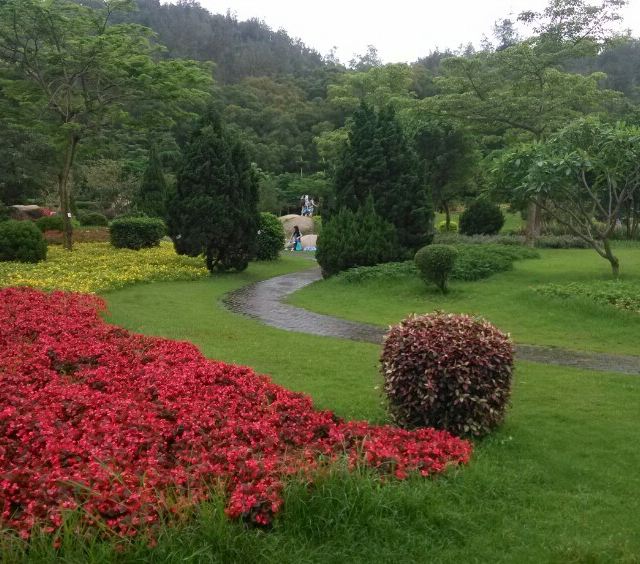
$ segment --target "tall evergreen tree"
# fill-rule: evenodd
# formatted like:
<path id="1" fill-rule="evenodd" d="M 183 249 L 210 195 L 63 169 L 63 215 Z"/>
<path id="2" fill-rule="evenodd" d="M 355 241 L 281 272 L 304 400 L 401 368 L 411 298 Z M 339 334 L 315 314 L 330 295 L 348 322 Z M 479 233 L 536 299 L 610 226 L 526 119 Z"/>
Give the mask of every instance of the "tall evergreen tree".
<path id="1" fill-rule="evenodd" d="M 177 177 L 177 189 L 168 209 L 168 229 L 178 253 L 193 256 L 204 254 L 209 271 L 231 269 L 244 270 L 255 253 L 259 216 L 257 209 L 258 193 L 258 181 L 243 144 L 223 126 L 217 113 L 210 109 L 204 116 L 184 151 L 182 165 Z"/>
<path id="2" fill-rule="evenodd" d="M 373 198 L 376 212 L 396 227 L 399 243 L 405 252 L 414 251 L 431 241 L 432 232 L 433 208 L 426 188 L 421 180 L 418 158 L 406 138 L 392 108 L 388 107 L 378 113 L 364 104 L 355 112 L 352 130 L 336 174 L 336 208 L 346 207 L 353 210 L 363 205 L 370 194 Z"/>
<path id="3" fill-rule="evenodd" d="M 164 219 L 166 215 L 166 209 L 167 187 L 163 172 L 161 163 L 157 153 L 156 147 L 152 146 L 149 153 L 148 163 L 143 176 L 139 191 L 136 197 L 135 206 L 138 210 L 152 217 L 158 217 Z"/>

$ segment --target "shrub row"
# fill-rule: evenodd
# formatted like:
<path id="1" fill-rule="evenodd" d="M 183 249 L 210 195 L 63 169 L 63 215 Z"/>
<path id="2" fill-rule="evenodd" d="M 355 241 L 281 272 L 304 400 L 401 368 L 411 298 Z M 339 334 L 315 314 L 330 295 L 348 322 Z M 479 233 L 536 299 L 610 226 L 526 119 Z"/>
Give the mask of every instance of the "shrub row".
<path id="1" fill-rule="evenodd" d="M 601 305 L 613 306 L 618 309 L 640 313 L 640 288 L 638 284 L 618 281 L 586 283 L 548 284 L 534 288 L 535 292 L 550 297 L 566 299 L 585 298 Z"/>

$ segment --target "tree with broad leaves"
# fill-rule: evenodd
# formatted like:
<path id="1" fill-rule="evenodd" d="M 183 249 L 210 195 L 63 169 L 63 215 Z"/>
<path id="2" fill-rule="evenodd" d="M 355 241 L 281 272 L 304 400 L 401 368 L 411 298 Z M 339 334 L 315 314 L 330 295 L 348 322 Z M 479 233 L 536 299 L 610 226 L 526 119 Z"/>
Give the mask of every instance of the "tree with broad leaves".
<path id="1" fill-rule="evenodd" d="M 99 0 L 90 7 L 70 0 L 4 0 L 0 5 L 0 75 L 17 76 L 13 90 L 19 89 L 18 102 L 43 117 L 40 125 L 54 141 L 57 152 L 57 180 L 61 211 L 64 219 L 64 247 L 72 249 L 71 194 L 71 174 L 79 145 L 84 140 L 98 135 L 103 128 L 115 124 L 130 124 L 134 122 L 162 121 L 168 128 L 177 116 L 185 116 L 183 108 L 195 99 L 202 100 L 209 96 L 211 85 L 210 73 L 192 62 L 158 60 L 159 47 L 153 43 L 154 35 L 148 28 L 132 24 L 112 24 L 115 12 L 134 9 L 134 0 Z"/>
<path id="2" fill-rule="evenodd" d="M 551 217 L 589 244 L 598 254 L 609 262 L 615 279 L 619 276 L 619 260 L 614 254 L 609 241 L 630 203 L 640 200 L 640 128 L 619 123 L 614 125 L 602 123 L 592 118 L 585 118 L 570 125 L 544 143 L 531 143 L 507 151 L 496 163 L 493 170 L 497 187 L 521 202 L 535 202 Z"/>

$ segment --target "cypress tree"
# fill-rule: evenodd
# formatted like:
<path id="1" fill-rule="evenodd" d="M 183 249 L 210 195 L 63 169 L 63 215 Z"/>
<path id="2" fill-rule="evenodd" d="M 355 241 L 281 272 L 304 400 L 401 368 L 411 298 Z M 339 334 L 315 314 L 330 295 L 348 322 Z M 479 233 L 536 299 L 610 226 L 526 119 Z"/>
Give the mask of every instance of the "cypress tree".
<path id="1" fill-rule="evenodd" d="M 166 209 L 167 187 L 159 157 L 155 146 L 152 146 L 149 152 L 149 156 L 148 163 L 143 176 L 142 182 L 135 201 L 135 206 L 137 210 L 151 217 L 158 217 L 164 219 L 166 215 Z"/>
<path id="2" fill-rule="evenodd" d="M 376 212 L 396 227 L 399 244 L 406 255 L 429 243 L 432 237 L 433 209 L 428 192 L 420 177 L 419 161 L 396 118 L 393 108 L 388 107 L 377 113 L 364 104 L 355 113 L 352 129 L 336 175 L 336 208 L 347 207 L 354 210 L 363 205 L 370 194 L 373 198 Z"/>
<path id="3" fill-rule="evenodd" d="M 209 271 L 231 269 L 244 270 L 255 254 L 259 217 L 257 209 L 258 191 L 258 182 L 245 148 L 238 139 L 223 126 L 217 113 L 211 108 L 203 118 L 184 150 L 182 165 L 178 173 L 176 191 L 168 209 L 168 229 L 178 253 L 193 256 L 204 254 Z"/>

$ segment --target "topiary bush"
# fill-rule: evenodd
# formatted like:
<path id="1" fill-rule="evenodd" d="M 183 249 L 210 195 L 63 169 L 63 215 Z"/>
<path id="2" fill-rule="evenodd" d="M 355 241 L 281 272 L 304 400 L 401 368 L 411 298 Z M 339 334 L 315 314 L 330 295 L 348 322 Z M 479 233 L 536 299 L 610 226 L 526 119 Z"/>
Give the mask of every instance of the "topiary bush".
<path id="1" fill-rule="evenodd" d="M 392 328 L 385 338 L 381 359 L 381 366 L 389 411 L 396 423 L 405 428 L 428 426 L 446 430 L 458 436 L 482 437 L 503 423 L 510 396 L 513 368 L 513 346 L 509 338 L 488 322 L 463 315 L 435 313 L 419 316 L 411 316 Z"/>
<path id="2" fill-rule="evenodd" d="M 258 260 L 273 260 L 277 259 L 285 244 L 285 233 L 283 225 L 275 215 L 268 212 L 262 212 L 260 215 L 259 227 L 257 241 L 257 247 L 256 256 Z"/>
<path id="3" fill-rule="evenodd" d="M 465 235 L 494 235 L 498 233 L 504 225 L 505 219 L 504 215 L 499 206 L 485 199 L 478 199 L 471 203 L 460 216 L 459 223 L 459 232 Z"/>
<path id="4" fill-rule="evenodd" d="M 437 231 L 440 233 L 445 233 L 449 232 L 454 233 L 458 231 L 458 225 L 455 221 L 450 221 L 447 229 L 447 226 L 446 220 L 444 220 L 437 224 Z"/>
<path id="5" fill-rule="evenodd" d="M 430 245 L 419 250 L 416 254 L 414 259 L 421 276 L 426 282 L 430 282 L 436 285 L 443 293 L 447 293 L 447 287 L 448 279 L 454 267 L 458 253 L 455 247 L 447 245 Z"/>
<path id="6" fill-rule="evenodd" d="M 385 220 L 375 212 L 371 196 L 363 206 L 354 212 L 347 208 L 343 208 L 323 225 L 322 233 L 318 236 L 316 258 L 321 267 L 324 278 L 353 267 L 362 266 L 369 266 L 397 260 L 399 253 L 396 230 L 393 225 Z"/>
<path id="7" fill-rule="evenodd" d="M 8 220 L 0 223 L 0 261 L 14 261 L 35 263 L 46 259 L 47 251 L 47 245 L 42 233 L 34 223 L 27 221 Z"/>
<path id="8" fill-rule="evenodd" d="M 157 218 L 141 217 L 130 217 L 113 220 L 110 226 L 110 236 L 111 244 L 117 248 L 127 248 L 135 250 L 157 246 L 166 232 L 166 227 L 163 221 Z"/>
<path id="9" fill-rule="evenodd" d="M 79 217 L 81 225 L 86 226 L 108 226 L 108 219 L 103 214 L 96 212 L 87 212 L 85 213 L 80 213 L 80 217 Z"/>

